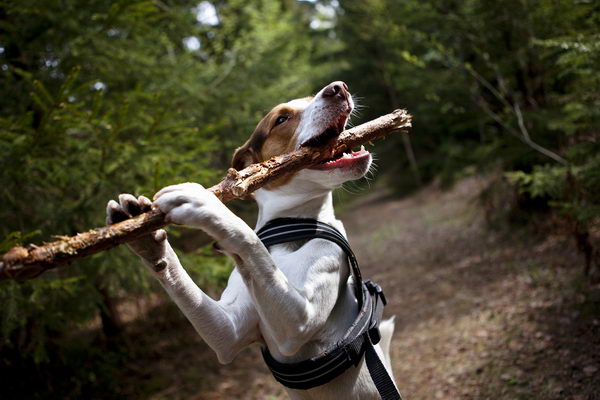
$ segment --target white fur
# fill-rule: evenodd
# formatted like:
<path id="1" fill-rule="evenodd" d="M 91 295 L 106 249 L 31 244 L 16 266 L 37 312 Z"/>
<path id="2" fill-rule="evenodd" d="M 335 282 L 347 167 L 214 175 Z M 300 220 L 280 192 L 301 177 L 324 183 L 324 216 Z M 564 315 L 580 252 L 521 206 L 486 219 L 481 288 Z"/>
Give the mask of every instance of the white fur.
<path id="1" fill-rule="evenodd" d="M 303 113 L 301 121 L 298 127 L 298 146 L 303 143 L 322 132 L 330 126 L 332 120 L 342 111 L 339 103 L 329 101 L 322 93 L 328 88 L 324 87 L 308 104 L 308 99 L 300 99 L 294 101 L 302 101 L 306 103 L 303 108 Z M 348 110 L 349 115 L 354 108 L 354 101 L 348 93 L 348 100 L 347 104 L 342 104 L 341 107 Z"/>
<path id="2" fill-rule="evenodd" d="M 155 195 L 155 203 L 173 223 L 198 227 L 217 240 L 220 246 L 237 264 L 220 299 L 214 301 L 190 279 L 162 232 L 129 244 L 139 255 L 204 340 L 216 353 L 220 362 L 228 363 L 244 348 L 253 343 L 265 344 L 277 360 L 284 361 L 297 361 L 316 355 L 340 339 L 357 314 L 357 305 L 350 284 L 351 280 L 346 257 L 341 249 L 333 243 L 322 239 L 311 240 L 299 248 L 289 244 L 276 245 L 268 252 L 252 229 L 233 213 L 211 193 L 198 184 L 186 183 L 164 188 Z M 335 227 L 345 234 L 343 224 L 335 218 L 332 201 L 332 189 L 349 180 L 363 177 L 370 161 L 363 168 L 327 171 L 307 169 L 297 174 L 288 183 L 273 190 L 261 189 L 255 193 L 259 208 L 257 230 L 270 219 L 280 217 L 299 217 L 316 218 Z M 352 368 L 328 384 L 308 390 L 288 390 L 291 399 L 375 399 L 379 397 L 365 366 L 362 362 L 358 368 Z M 312 101 L 298 100 L 288 103 L 305 109 L 295 136 L 299 144 L 325 129 L 331 111 L 319 92 Z M 383 349 L 377 344 L 376 349 L 389 368 L 389 345 L 393 328 L 393 320 L 382 323 Z M 123 194 L 119 199 L 123 208 L 136 199 Z M 109 222 L 112 213 L 119 205 L 114 201 L 108 204 Z"/>

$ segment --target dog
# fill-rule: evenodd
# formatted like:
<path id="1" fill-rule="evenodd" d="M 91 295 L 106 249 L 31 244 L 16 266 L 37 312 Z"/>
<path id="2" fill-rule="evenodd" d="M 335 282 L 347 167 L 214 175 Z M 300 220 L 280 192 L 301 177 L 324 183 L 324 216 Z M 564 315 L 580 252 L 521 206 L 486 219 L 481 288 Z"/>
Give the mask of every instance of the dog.
<path id="1" fill-rule="evenodd" d="M 138 255 L 205 341 L 215 352 L 221 363 L 229 363 L 244 348 L 254 343 L 266 346 L 276 360 L 282 362 L 297 362 L 315 356 L 338 342 L 357 316 L 358 308 L 347 258 L 341 248 L 333 242 L 318 238 L 306 241 L 274 245 L 268 251 L 253 229 L 226 207 L 217 197 L 197 183 L 185 183 L 166 187 L 155 194 L 153 204 L 147 197 L 122 194 L 107 203 L 107 223 L 111 224 L 157 207 L 166 214 L 167 222 L 200 228 L 216 240 L 218 247 L 235 261 L 236 265 L 219 300 L 214 300 L 202 291 L 189 277 L 169 243 L 165 230 L 159 230 L 127 244 Z M 354 102 L 345 83 L 338 80 L 326 86 L 314 96 L 290 101 L 276 106 L 261 120 L 247 142 L 235 151 L 232 161 L 233 168 L 240 170 L 249 165 L 309 145 L 318 145 L 334 138 L 343 131 L 354 108 Z M 364 177 L 372 163 L 372 155 L 362 147 L 359 151 L 337 155 L 315 166 L 279 179 L 254 192 L 259 209 L 256 230 L 272 219 L 283 217 L 312 218 L 330 225 L 346 235 L 343 225 L 334 215 L 332 191 L 346 182 Z M 356 368 L 350 368 L 332 381 L 308 390 L 287 389 L 290 399 L 380 399 L 379 395 L 364 362 L 364 358 Z M 374 347 L 391 377 L 389 350 L 394 324 L 393 318 L 380 324 L 381 341 Z"/>

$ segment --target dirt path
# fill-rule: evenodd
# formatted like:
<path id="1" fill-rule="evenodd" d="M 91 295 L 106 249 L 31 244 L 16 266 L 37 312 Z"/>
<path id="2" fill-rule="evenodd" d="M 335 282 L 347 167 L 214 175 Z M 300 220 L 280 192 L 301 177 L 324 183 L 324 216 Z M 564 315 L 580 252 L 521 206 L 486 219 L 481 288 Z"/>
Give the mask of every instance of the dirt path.
<path id="1" fill-rule="evenodd" d="M 392 345 L 394 374 L 405 399 L 558 399 L 591 400 L 600 398 L 600 298 L 598 289 L 590 288 L 580 279 L 581 261 L 570 241 L 558 237 L 536 238 L 524 231 L 500 234 L 488 228 L 476 199 L 482 188 L 482 180 L 473 178 L 463 181 L 450 191 L 430 187 L 406 199 L 395 199 L 376 194 L 366 197 L 342 214 L 352 245 L 360 260 L 364 275 L 383 285 L 389 302 L 385 314 L 396 315 L 396 331 Z M 284 393 L 267 372 L 256 348 L 245 351 L 229 366 L 220 366 L 213 355 L 185 323 L 178 323 L 161 336 L 177 335 L 178 339 L 156 343 L 149 336 L 147 345 L 153 349 L 129 367 L 132 378 L 129 398 L 174 399 L 248 399 L 273 400 L 285 398 Z"/>

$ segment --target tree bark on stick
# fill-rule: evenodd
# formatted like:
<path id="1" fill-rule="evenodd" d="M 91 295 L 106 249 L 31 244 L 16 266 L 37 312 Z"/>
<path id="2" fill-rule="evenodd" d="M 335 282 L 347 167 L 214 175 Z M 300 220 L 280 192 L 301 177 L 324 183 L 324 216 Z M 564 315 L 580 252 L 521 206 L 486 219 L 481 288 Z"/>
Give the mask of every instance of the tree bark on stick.
<path id="1" fill-rule="evenodd" d="M 303 147 L 296 151 L 278 156 L 260 163 L 253 164 L 240 171 L 230 168 L 225 178 L 218 184 L 209 188 L 221 201 L 226 202 L 238 198 L 244 198 L 257 189 L 280 177 L 314 165 L 341 152 L 349 151 L 354 147 L 365 144 L 394 132 L 408 133 L 412 117 L 404 110 L 396 110 L 391 113 L 342 132 L 336 139 L 320 147 Z M 69 237 L 65 236 L 56 241 L 38 246 L 32 244 L 14 247 L 4 254 L 0 263 L 0 280 L 12 279 L 21 281 L 34 278 L 45 271 L 80 258 L 105 250 L 147 234 L 167 225 L 164 214 L 156 209 L 141 215 L 109 226 L 98 228 Z"/>

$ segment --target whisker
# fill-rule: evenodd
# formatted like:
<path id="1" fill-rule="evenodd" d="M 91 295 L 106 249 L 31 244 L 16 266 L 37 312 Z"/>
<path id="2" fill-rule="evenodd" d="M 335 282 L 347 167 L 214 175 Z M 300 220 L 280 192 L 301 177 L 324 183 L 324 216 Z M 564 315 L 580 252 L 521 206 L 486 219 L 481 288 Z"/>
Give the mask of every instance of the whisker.
<path id="1" fill-rule="evenodd" d="M 364 97 L 356 95 L 352 95 L 352 98 L 354 102 L 355 108 L 355 109 L 357 108 L 361 109 L 364 107 L 362 103 L 362 102 L 364 99 Z"/>
<path id="2" fill-rule="evenodd" d="M 346 182 L 342 185 L 342 189 L 346 192 L 352 195 L 354 195 L 359 194 L 360 190 L 357 190 L 359 189 L 353 186 L 354 182 L 352 181 L 348 182 Z"/>

